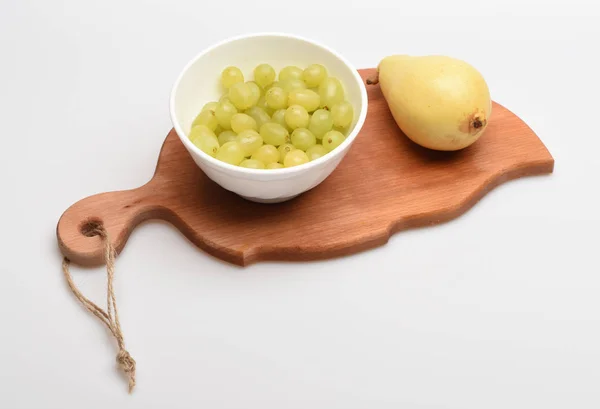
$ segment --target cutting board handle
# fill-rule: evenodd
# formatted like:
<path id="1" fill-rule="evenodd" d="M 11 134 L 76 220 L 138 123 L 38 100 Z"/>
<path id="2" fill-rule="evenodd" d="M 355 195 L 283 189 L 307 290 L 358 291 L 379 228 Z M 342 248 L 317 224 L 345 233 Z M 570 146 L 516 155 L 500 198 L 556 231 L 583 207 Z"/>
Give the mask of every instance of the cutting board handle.
<path id="1" fill-rule="evenodd" d="M 117 253 L 121 252 L 133 229 L 140 223 L 147 219 L 167 217 L 170 211 L 160 204 L 161 200 L 157 191 L 148 184 L 135 189 L 102 193 L 87 197 L 75 203 L 64 212 L 57 225 L 57 234 L 59 247 L 64 256 L 74 263 L 84 266 L 98 266 L 104 263 L 104 246 L 101 237 L 93 234 L 94 227 L 100 224 L 105 228 Z"/>

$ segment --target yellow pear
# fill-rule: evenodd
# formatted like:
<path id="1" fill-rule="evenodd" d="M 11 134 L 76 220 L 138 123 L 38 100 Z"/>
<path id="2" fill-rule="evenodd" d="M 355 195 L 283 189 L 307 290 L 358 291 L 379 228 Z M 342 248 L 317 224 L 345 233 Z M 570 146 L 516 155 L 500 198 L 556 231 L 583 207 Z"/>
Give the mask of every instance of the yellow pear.
<path id="1" fill-rule="evenodd" d="M 434 55 L 426 56 L 391 55 L 381 60 L 377 68 L 377 76 L 367 80 L 368 85 L 379 83 L 383 94 L 396 123 L 406 136 L 416 143 L 426 148 L 443 151 L 455 151 L 468 147 L 479 139 L 487 127 L 491 113 L 492 103 L 488 86 L 480 72 L 466 62 L 451 57 Z"/>

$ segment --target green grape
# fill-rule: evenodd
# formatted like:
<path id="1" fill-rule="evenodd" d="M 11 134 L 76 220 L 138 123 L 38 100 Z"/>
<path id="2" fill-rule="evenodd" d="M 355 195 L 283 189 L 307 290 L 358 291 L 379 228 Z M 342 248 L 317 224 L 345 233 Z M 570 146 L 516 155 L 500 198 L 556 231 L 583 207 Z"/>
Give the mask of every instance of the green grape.
<path id="1" fill-rule="evenodd" d="M 264 88 L 272 84 L 276 77 L 276 73 L 272 66 L 268 64 L 261 64 L 254 68 L 254 80 L 260 87 Z"/>
<path id="2" fill-rule="evenodd" d="M 280 154 L 278 150 L 275 146 L 271 145 L 262 145 L 252 154 L 251 158 L 258 160 L 266 164 L 268 164 L 279 161 Z"/>
<path id="3" fill-rule="evenodd" d="M 263 109 L 269 116 L 273 114 L 274 110 L 267 105 L 265 96 L 262 96 L 257 103 L 256 106 Z"/>
<path id="4" fill-rule="evenodd" d="M 333 126 L 333 120 L 330 111 L 323 109 L 319 109 L 315 111 L 311 117 L 308 128 L 315 136 L 318 139 L 322 139 L 323 135 L 327 132 L 331 130 Z"/>
<path id="5" fill-rule="evenodd" d="M 245 111 L 245 113 L 251 117 L 256 121 L 257 127 L 256 129 L 260 129 L 260 128 L 264 123 L 269 122 L 271 121 L 271 117 L 265 112 L 265 110 L 257 106 L 254 106 Z"/>
<path id="6" fill-rule="evenodd" d="M 218 139 L 219 143 L 221 146 L 228 142 L 237 140 L 237 134 L 234 132 L 230 130 L 226 130 L 220 133 L 219 132 Z"/>
<path id="7" fill-rule="evenodd" d="M 321 108 L 330 108 L 334 105 L 343 101 L 344 99 L 344 90 L 340 82 L 337 78 L 329 77 L 324 79 L 319 86 L 320 104 Z"/>
<path id="8" fill-rule="evenodd" d="M 215 112 L 216 109 L 219 103 L 220 102 L 207 102 L 203 107 L 201 111 L 210 111 Z"/>
<path id="9" fill-rule="evenodd" d="M 217 138 L 214 133 L 211 129 L 204 125 L 198 125 L 193 127 L 189 135 L 189 139 L 194 145 L 207 154 L 214 157 L 217 153 L 220 145 Z"/>
<path id="10" fill-rule="evenodd" d="M 253 159 L 245 159 L 245 160 L 241 162 L 239 166 L 247 168 L 256 169 L 265 169 L 265 164 L 259 160 Z"/>
<path id="11" fill-rule="evenodd" d="M 279 155 L 279 163 L 283 163 L 286 155 L 290 152 L 296 149 L 291 143 L 286 143 L 278 147 Z"/>
<path id="12" fill-rule="evenodd" d="M 280 86 L 285 92 L 289 93 L 295 90 L 306 89 L 307 87 L 305 83 L 300 79 L 288 79 L 290 80 L 282 81 L 280 82 Z"/>
<path id="13" fill-rule="evenodd" d="M 285 81 L 289 80 L 294 79 L 302 80 L 303 76 L 303 70 L 300 68 L 296 66 L 286 66 L 280 71 L 278 79 L 280 81 Z"/>
<path id="14" fill-rule="evenodd" d="M 218 151 L 216 155 L 217 159 L 232 165 L 239 165 L 243 161 L 245 157 L 243 149 L 241 145 L 236 141 L 230 141 L 221 146 Z"/>
<path id="15" fill-rule="evenodd" d="M 257 131 L 252 129 L 248 129 L 243 131 L 239 133 L 236 140 L 241 146 L 245 156 L 250 157 L 257 149 L 261 147 L 263 143 L 263 139 Z"/>
<path id="16" fill-rule="evenodd" d="M 295 105 L 299 105 L 305 108 L 309 113 L 314 111 L 318 109 L 320 104 L 320 97 L 318 93 L 312 90 L 306 89 L 297 89 L 290 92 L 288 96 L 288 106 Z"/>
<path id="17" fill-rule="evenodd" d="M 280 163 L 276 162 L 272 163 L 270 163 L 267 165 L 266 166 L 267 169 L 277 169 L 285 167 Z"/>
<path id="18" fill-rule="evenodd" d="M 272 114 L 271 121 L 277 123 L 281 125 L 287 130 L 291 133 L 291 127 L 290 129 L 286 122 L 285 117 L 286 109 L 279 109 Z"/>
<path id="19" fill-rule="evenodd" d="M 255 82 L 251 81 L 246 83 L 250 87 L 252 94 L 252 101 L 251 106 L 255 106 L 261 97 L 262 95 L 262 90 Z"/>
<path id="20" fill-rule="evenodd" d="M 303 75 L 303 79 L 308 87 L 311 88 L 318 87 L 321 83 L 327 76 L 327 70 L 323 65 L 319 64 L 311 64 L 304 70 Z"/>
<path id="21" fill-rule="evenodd" d="M 345 136 L 338 131 L 332 130 L 324 134 L 322 143 L 325 149 L 330 152 L 336 148 L 345 140 Z"/>
<path id="22" fill-rule="evenodd" d="M 251 129 L 256 130 L 258 129 L 256 121 L 250 116 L 244 113 L 237 113 L 232 116 L 231 121 L 231 126 L 232 130 L 238 134 L 245 130 Z"/>
<path id="23" fill-rule="evenodd" d="M 192 127 L 199 125 L 204 125 L 211 129 L 211 131 L 215 131 L 218 125 L 218 121 L 216 117 L 214 112 L 210 110 L 205 110 L 200 112 L 193 122 Z"/>
<path id="24" fill-rule="evenodd" d="M 219 100 L 219 103 L 227 102 L 231 103 L 231 99 L 230 101 L 228 93 L 223 94 Z"/>
<path id="25" fill-rule="evenodd" d="M 229 66 L 224 69 L 221 74 L 221 83 L 225 88 L 229 88 L 233 85 L 237 83 L 244 82 L 244 77 L 242 71 L 238 68 L 233 66 Z"/>
<path id="26" fill-rule="evenodd" d="M 237 83 L 232 85 L 229 91 L 229 98 L 232 104 L 239 110 L 243 110 L 247 109 L 251 107 L 253 102 L 255 102 L 253 92 L 250 86 L 246 83 Z"/>
<path id="27" fill-rule="evenodd" d="M 347 101 L 343 101 L 332 106 L 331 110 L 331 114 L 333 121 L 333 126 L 340 128 L 345 128 L 349 126 L 353 119 L 354 113 L 353 106 Z"/>
<path id="28" fill-rule="evenodd" d="M 275 110 L 285 108 L 287 107 L 287 101 L 288 93 L 279 87 L 272 87 L 267 91 L 265 95 L 266 103 L 269 107 Z"/>
<path id="29" fill-rule="evenodd" d="M 274 122 L 270 122 L 262 125 L 260 129 L 260 134 L 265 144 L 271 144 L 269 145 L 279 146 L 288 142 L 290 139 L 288 130 L 279 124 Z"/>
<path id="30" fill-rule="evenodd" d="M 225 130 L 231 130 L 231 118 L 237 113 L 237 109 L 232 103 L 228 102 L 221 102 L 215 111 L 215 115 L 218 121 L 218 124 Z"/>
<path id="31" fill-rule="evenodd" d="M 310 161 L 312 161 L 324 156 L 328 153 L 327 149 L 320 144 L 317 144 L 312 146 L 306 150 L 306 153 L 309 158 Z"/>
<path id="32" fill-rule="evenodd" d="M 293 105 L 288 107 L 285 113 L 284 119 L 288 126 L 292 129 L 300 128 L 304 128 L 308 127 L 310 117 L 306 109 L 299 105 Z"/>
<path id="33" fill-rule="evenodd" d="M 309 158 L 304 151 L 298 149 L 294 149 L 286 155 L 283 163 L 284 167 L 289 167 L 298 166 L 309 162 Z"/>
<path id="34" fill-rule="evenodd" d="M 316 144 L 316 137 L 308 129 L 304 128 L 297 128 L 292 132 L 291 137 L 291 143 L 298 149 L 305 151 Z"/>
<path id="35" fill-rule="evenodd" d="M 345 135 L 346 136 L 348 135 L 349 127 L 342 127 L 334 126 L 332 129 L 337 131 Z"/>
<path id="36" fill-rule="evenodd" d="M 281 87 L 279 81 L 274 81 L 269 85 L 265 87 L 264 88 L 265 93 L 267 91 L 271 88 L 276 87 Z"/>

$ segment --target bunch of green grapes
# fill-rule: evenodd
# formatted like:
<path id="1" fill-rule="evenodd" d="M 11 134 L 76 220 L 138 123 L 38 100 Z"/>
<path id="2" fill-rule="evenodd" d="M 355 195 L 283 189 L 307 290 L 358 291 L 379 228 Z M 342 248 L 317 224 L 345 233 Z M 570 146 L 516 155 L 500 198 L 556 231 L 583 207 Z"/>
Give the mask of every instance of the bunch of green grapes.
<path id="1" fill-rule="evenodd" d="M 296 66 L 285 66 L 278 74 L 270 64 L 260 64 L 254 68 L 252 81 L 248 81 L 239 67 L 229 66 L 222 71 L 220 79 L 224 92 L 219 101 L 207 102 L 193 121 L 189 137 L 192 143 L 207 154 L 229 164 L 254 169 L 274 169 L 298 166 L 325 156 L 341 145 L 346 138 L 354 119 L 354 108 L 346 99 L 344 87 L 338 79 L 329 75 L 327 70 L 322 64 L 312 64 L 303 69 Z"/>

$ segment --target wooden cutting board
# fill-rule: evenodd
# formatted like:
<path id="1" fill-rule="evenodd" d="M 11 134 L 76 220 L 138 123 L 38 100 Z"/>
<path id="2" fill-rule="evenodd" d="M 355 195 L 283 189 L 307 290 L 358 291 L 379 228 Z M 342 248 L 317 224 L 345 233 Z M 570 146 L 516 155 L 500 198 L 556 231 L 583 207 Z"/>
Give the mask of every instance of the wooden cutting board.
<path id="1" fill-rule="evenodd" d="M 554 166 L 553 157 L 533 131 L 521 119 L 495 102 L 488 128 L 478 142 L 463 151 L 451 153 L 430 151 L 414 144 L 398 129 L 378 86 L 368 86 L 369 110 L 365 124 L 346 157 L 330 177 L 317 187 L 287 202 L 276 204 L 260 204 L 247 201 L 225 190 L 207 178 L 195 164 L 173 130 L 168 134 L 160 153 L 155 174 L 147 184 L 132 190 L 103 193 L 85 198 L 68 208 L 58 222 L 57 234 L 60 250 L 74 263 L 90 266 L 103 264 L 102 242 L 99 237 L 89 237 L 85 234 L 94 223 L 102 223 L 109 233 L 118 252 L 122 251 L 132 230 L 143 220 L 160 219 L 170 222 L 203 251 L 240 266 L 263 260 L 279 260 L 296 261 L 324 259 L 346 255 L 387 243 L 390 235 L 402 230 L 444 222 L 459 216 L 470 208 L 491 189 L 503 182 L 520 177 L 551 173 Z M 374 68 L 360 71 L 363 80 L 374 73 Z"/>

